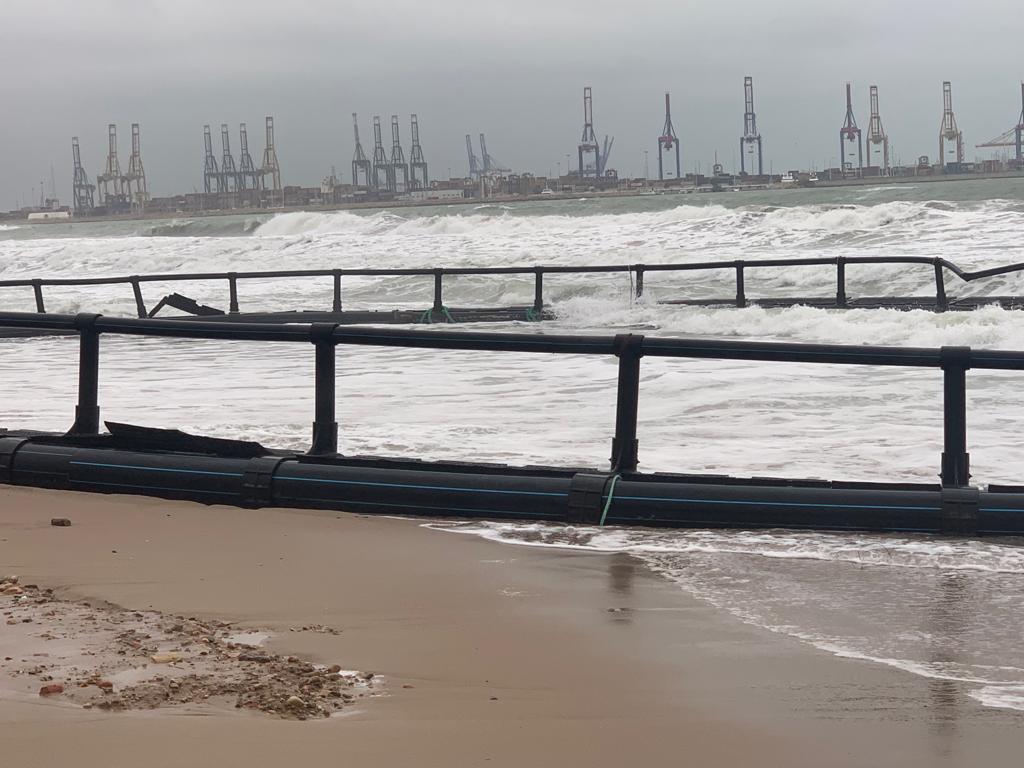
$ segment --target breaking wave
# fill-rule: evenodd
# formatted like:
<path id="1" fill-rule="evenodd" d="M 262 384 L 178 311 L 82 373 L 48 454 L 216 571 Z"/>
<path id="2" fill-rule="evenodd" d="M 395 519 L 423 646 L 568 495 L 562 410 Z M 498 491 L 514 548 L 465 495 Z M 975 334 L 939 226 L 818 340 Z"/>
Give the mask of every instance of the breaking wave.
<path id="1" fill-rule="evenodd" d="M 696 239 L 744 248 L 789 245 L 795 247 L 908 243 L 936 236 L 976 235 L 989 229 L 1002 234 L 1024 226 L 1024 212 L 1017 201 L 996 200 L 979 203 L 947 203 L 898 201 L 866 205 L 743 206 L 731 208 L 718 204 L 683 204 L 665 210 L 593 215 L 586 217 L 586 230 L 643 245 L 648 237 L 676 236 L 681 247 Z M 510 238 L 568 232 L 578 236 L 581 227 L 579 215 L 525 215 L 508 206 L 482 206 L 466 212 L 425 215 L 407 211 L 360 214 L 348 212 L 291 212 L 277 215 L 254 230 L 258 237 L 349 235 L 380 237 L 430 235 Z"/>
<path id="2" fill-rule="evenodd" d="M 137 236 L 150 237 L 216 237 L 245 236 L 253 233 L 262 225 L 267 217 L 213 216 L 197 218 L 185 218 L 153 223 L 136 232 Z"/>

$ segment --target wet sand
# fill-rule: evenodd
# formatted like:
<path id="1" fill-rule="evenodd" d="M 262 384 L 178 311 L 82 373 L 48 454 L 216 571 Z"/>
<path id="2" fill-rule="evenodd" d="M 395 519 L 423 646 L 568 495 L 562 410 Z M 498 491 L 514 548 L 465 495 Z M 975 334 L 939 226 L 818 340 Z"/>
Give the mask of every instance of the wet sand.
<path id="1" fill-rule="evenodd" d="M 266 651 L 377 674 L 380 696 L 354 702 L 335 717 L 301 722 L 193 702 L 147 711 L 109 712 L 0 687 L 0 731 L 6 763 L 18 766 L 207 766 L 240 765 L 507 766 L 996 766 L 1016 764 L 1024 752 L 1024 719 L 1019 712 L 982 708 L 951 681 L 931 681 L 861 661 L 839 659 L 789 639 L 751 627 L 689 597 L 624 556 L 514 547 L 423 528 L 418 522 L 289 510 L 248 510 L 145 499 L 0 487 L 0 576 L 11 572 L 67 601 L 106 601 L 131 611 L 156 612 L 272 632 Z M 71 527 L 50 527 L 54 516 L 71 518 Z M 305 626 L 334 628 L 338 632 L 290 631 Z"/>

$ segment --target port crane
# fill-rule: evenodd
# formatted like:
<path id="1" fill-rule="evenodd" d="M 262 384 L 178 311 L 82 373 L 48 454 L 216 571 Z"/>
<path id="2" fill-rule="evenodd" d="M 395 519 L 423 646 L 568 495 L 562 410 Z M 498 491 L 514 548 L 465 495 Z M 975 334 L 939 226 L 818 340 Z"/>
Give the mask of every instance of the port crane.
<path id="1" fill-rule="evenodd" d="M 1015 147 L 1015 156 L 1018 164 L 1024 162 L 1024 130 L 1024 81 L 1021 84 L 1021 93 L 1022 109 L 1016 126 L 994 138 L 984 143 L 975 146 L 979 148 Z"/>
<path id="2" fill-rule="evenodd" d="M 72 140 L 73 168 L 73 185 L 74 207 L 76 214 L 88 214 L 95 206 L 95 185 L 90 182 L 82 164 L 78 137 L 74 136 Z"/>
<path id="3" fill-rule="evenodd" d="M 943 94 L 944 108 L 942 121 L 939 134 L 939 161 L 942 166 L 948 169 L 953 165 L 958 171 L 964 160 L 963 135 L 958 127 L 952 106 L 951 85 L 950 81 L 943 81 Z M 946 143 L 951 142 L 953 147 L 952 151 L 955 157 L 955 163 L 948 162 Z"/>
<path id="4" fill-rule="evenodd" d="M 862 133 L 853 114 L 851 85 L 848 81 L 846 85 L 846 114 L 844 123 L 839 132 L 839 142 L 841 171 L 844 177 L 848 175 L 861 175 L 863 167 L 863 152 Z M 857 157 L 857 165 L 853 165 L 853 157 Z M 856 144 L 856 156 L 854 152 L 854 144 Z"/>
<path id="5" fill-rule="evenodd" d="M 584 90 L 584 124 L 580 142 L 578 146 L 578 173 L 581 178 L 589 177 L 600 178 L 604 176 L 614 139 L 605 136 L 603 146 L 599 144 L 594 130 L 592 96 L 592 89 L 588 85 Z M 593 156 L 593 163 L 584 159 L 589 156 Z"/>
<path id="6" fill-rule="evenodd" d="M 466 134 L 465 138 L 466 142 L 466 146 L 469 164 L 470 177 L 477 178 L 480 174 L 480 166 L 478 158 L 475 154 L 470 134 Z"/>
<path id="7" fill-rule="evenodd" d="M 353 184 L 357 187 L 367 189 L 373 186 L 373 174 L 372 165 L 363 148 L 359 137 L 358 118 L 357 113 L 352 113 L 355 147 L 352 162 L 352 172 Z"/>
<path id="8" fill-rule="evenodd" d="M 877 155 L 877 151 L 872 152 L 875 147 L 881 146 L 882 163 L 880 167 L 883 175 L 889 175 L 891 170 L 890 163 L 890 148 L 889 139 L 881 121 L 879 106 L 878 89 L 877 85 L 871 85 L 869 89 L 870 107 L 870 117 L 866 140 L 868 166 L 871 167 L 873 154 Z"/>
<path id="9" fill-rule="evenodd" d="M 507 173 L 512 170 L 505 167 L 490 154 L 487 149 L 485 134 L 480 132 L 479 140 L 483 165 L 483 172 L 486 174 L 496 174 Z"/>
<path id="10" fill-rule="evenodd" d="M 763 176 L 763 146 L 762 137 L 757 128 L 756 117 L 754 109 L 754 99 L 753 80 L 751 76 L 745 76 L 744 81 L 744 89 L 745 105 L 743 134 L 740 139 L 740 174 L 745 177 L 748 173 L 747 166 L 747 154 L 751 155 L 751 165 L 753 165 L 753 153 L 756 146 L 757 166 L 757 176 Z"/>

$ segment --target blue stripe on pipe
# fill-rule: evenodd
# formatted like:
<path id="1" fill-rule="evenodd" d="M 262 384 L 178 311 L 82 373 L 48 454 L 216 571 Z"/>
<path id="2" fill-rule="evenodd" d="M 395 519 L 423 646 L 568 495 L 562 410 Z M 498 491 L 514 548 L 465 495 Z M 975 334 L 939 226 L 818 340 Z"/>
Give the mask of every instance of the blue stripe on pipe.
<path id="1" fill-rule="evenodd" d="M 558 492 L 545 492 L 493 489 L 469 488 L 378 482 L 328 479 L 286 476 L 276 476 L 274 480 L 289 480 L 303 482 L 314 482 L 334 484 L 426 490 L 436 490 L 473 493 L 482 493 L 535 496 L 560 497 L 566 498 L 570 494 Z"/>
<path id="2" fill-rule="evenodd" d="M 172 491 L 193 494 L 210 494 L 230 496 L 238 496 L 237 492 L 219 491 L 189 488 L 153 486 L 148 485 L 106 482 L 90 481 L 69 479 L 70 483 L 74 484 L 130 488 L 149 490 L 155 490 Z"/>
<path id="3" fill-rule="evenodd" d="M 244 473 L 237 473 L 171 468 L 151 467 L 106 463 L 79 461 L 72 461 L 68 464 L 77 465 L 89 466 L 159 472 L 191 474 L 231 477 L 243 477 Z"/>
<path id="4" fill-rule="evenodd" d="M 915 510 L 939 512 L 940 508 L 923 506 L 849 504 L 794 502 L 777 502 L 749 500 L 696 499 L 634 496 L 615 496 L 616 500 L 650 501 L 657 502 L 719 504 L 764 506 L 791 507 L 819 507 L 832 508 L 865 509 Z"/>

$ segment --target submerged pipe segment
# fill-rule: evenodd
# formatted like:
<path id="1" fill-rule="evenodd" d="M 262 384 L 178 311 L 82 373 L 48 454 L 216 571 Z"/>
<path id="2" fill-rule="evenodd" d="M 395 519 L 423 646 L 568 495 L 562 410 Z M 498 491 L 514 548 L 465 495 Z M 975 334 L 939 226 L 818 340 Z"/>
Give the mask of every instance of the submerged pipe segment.
<path id="1" fill-rule="evenodd" d="M 1024 487 L 950 488 L 927 484 L 842 483 L 826 481 L 602 472 L 594 469 L 516 468 L 510 466 L 268 454 L 248 458 L 103 447 L 106 436 L 94 438 L 92 447 L 68 437 L 0 437 L 0 482 L 65 490 L 134 494 L 249 507 L 280 506 L 380 514 L 547 521 L 592 525 L 604 524 L 667 527 L 775 528 L 940 533 L 960 535 L 1024 535 Z"/>
<path id="2" fill-rule="evenodd" d="M 628 274 L 638 299 L 644 295 L 645 273 L 688 273 L 731 269 L 736 273 L 733 298 L 690 297 L 662 298 L 657 303 L 715 307 L 729 305 L 744 307 L 755 304 L 769 309 L 802 305 L 829 308 L 862 308 L 921 309 L 942 312 L 953 309 L 968 310 L 990 305 L 1012 308 L 1024 307 L 1024 297 L 979 295 L 949 298 L 946 289 L 947 272 L 964 283 L 1024 271 L 1024 262 L 971 272 L 945 259 L 920 256 L 837 256 L 656 264 L 547 265 L 486 267 L 352 268 L 181 273 L 87 277 L 25 278 L 0 280 L 0 288 L 32 288 L 37 313 L 45 313 L 44 288 L 59 286 L 130 286 L 138 317 L 153 317 L 167 305 L 197 317 L 217 315 L 232 321 L 304 322 L 312 315 L 322 315 L 325 321 L 345 323 L 483 322 L 543 319 L 546 315 L 544 296 L 544 275 Z M 343 310 L 342 277 L 400 277 L 433 278 L 433 302 L 429 309 Z M 289 311 L 242 311 L 239 296 L 239 281 L 276 279 L 331 278 L 333 291 L 330 311 L 310 307 Z M 504 306 L 457 308 L 445 305 L 443 284 L 447 276 L 505 276 L 534 277 L 534 298 L 532 306 Z M 847 288 L 847 265 L 881 265 L 932 266 L 934 274 L 934 296 L 898 296 L 849 298 Z M 747 270 L 777 269 L 788 270 L 802 267 L 835 267 L 835 297 L 805 296 L 780 298 L 748 297 L 746 290 Z M 176 292 L 165 296 L 149 309 L 142 288 L 144 283 L 175 283 L 184 281 L 227 282 L 228 311 L 201 304 Z"/>

